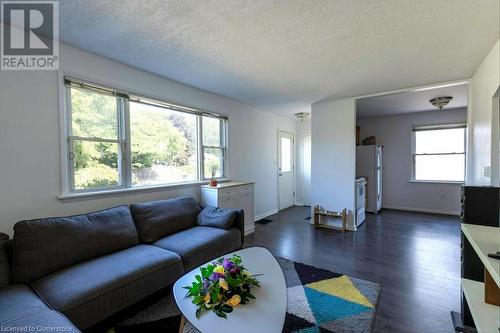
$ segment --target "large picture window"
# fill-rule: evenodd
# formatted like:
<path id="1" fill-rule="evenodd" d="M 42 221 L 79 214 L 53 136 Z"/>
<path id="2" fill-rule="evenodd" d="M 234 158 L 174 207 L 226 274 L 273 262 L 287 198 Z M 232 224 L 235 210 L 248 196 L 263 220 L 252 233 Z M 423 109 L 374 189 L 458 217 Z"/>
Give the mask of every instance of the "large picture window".
<path id="1" fill-rule="evenodd" d="M 465 179 L 465 156 L 466 126 L 463 124 L 451 124 L 449 125 L 427 126 L 415 126 L 413 129 L 413 179 L 417 181 L 463 182 Z"/>
<path id="2" fill-rule="evenodd" d="M 126 188 L 155 186 L 205 180 L 214 174 L 217 179 L 226 175 L 227 117 L 177 105 L 149 99 L 69 78 L 65 78 L 68 115 L 68 158 L 69 192 L 90 192 Z"/>

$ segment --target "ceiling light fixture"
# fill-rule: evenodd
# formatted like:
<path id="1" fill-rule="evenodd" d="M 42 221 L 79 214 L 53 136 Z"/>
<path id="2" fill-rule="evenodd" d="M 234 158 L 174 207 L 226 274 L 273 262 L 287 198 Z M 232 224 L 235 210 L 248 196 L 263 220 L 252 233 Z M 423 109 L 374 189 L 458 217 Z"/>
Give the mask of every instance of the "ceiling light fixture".
<path id="1" fill-rule="evenodd" d="M 309 118 L 310 114 L 307 112 L 298 112 L 300 113 L 295 113 L 295 117 L 302 121 L 303 122 L 304 120 Z"/>
<path id="2" fill-rule="evenodd" d="M 428 101 L 433 105 L 433 106 L 440 109 L 440 110 L 448 104 L 453 98 L 454 97 L 448 96 L 442 96 L 444 97 L 440 97 L 434 98 Z"/>

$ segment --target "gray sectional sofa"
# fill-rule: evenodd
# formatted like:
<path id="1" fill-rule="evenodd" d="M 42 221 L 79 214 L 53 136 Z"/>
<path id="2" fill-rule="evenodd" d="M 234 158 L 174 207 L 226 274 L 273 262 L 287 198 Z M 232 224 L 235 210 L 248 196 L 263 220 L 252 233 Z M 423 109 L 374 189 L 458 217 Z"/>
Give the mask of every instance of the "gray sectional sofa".
<path id="1" fill-rule="evenodd" d="M 13 240 L 0 240 L 0 327 L 6 330 L 35 327 L 66 332 L 76 332 L 87 329 L 152 294 L 168 287 L 186 272 L 212 259 L 241 248 L 243 240 L 243 210 L 224 211 L 233 216 L 232 224 L 219 227 L 201 226 L 198 217 L 202 209 L 192 197 L 182 197 L 174 199 L 122 206 L 78 216 L 36 219 L 18 222 L 14 227 Z"/>

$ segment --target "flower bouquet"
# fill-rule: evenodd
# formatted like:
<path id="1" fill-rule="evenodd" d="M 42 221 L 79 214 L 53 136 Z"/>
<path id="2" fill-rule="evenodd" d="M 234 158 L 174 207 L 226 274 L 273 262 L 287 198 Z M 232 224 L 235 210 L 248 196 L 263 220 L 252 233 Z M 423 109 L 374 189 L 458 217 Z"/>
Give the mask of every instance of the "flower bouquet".
<path id="1" fill-rule="evenodd" d="M 192 285 L 183 287 L 188 290 L 186 297 L 193 297 L 192 303 L 197 305 L 196 315 L 197 319 L 203 311 L 211 310 L 219 317 L 226 318 L 226 314 L 231 312 L 236 305 L 248 303 L 250 299 L 255 299 L 255 296 L 251 294 L 251 286 L 259 286 L 259 281 L 245 269 L 240 256 L 235 255 L 230 258 L 221 258 L 205 267 L 200 268 L 201 275 L 195 275 L 195 280 Z"/>

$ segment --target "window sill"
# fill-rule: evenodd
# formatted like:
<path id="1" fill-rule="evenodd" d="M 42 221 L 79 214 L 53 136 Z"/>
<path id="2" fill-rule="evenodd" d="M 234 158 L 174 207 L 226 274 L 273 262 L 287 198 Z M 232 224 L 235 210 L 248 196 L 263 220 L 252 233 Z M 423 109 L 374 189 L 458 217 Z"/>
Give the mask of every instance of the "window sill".
<path id="1" fill-rule="evenodd" d="M 62 201 L 74 201 L 80 199 L 91 199 L 99 197 L 108 196 L 113 196 L 121 194 L 130 194 L 148 192 L 153 192 L 165 190 L 169 190 L 179 188 L 193 187 L 207 184 L 209 183 L 208 179 L 203 181 L 196 181 L 179 183 L 159 185 L 151 186 L 147 186 L 127 188 L 122 188 L 109 190 L 105 190 L 92 192 L 79 192 L 62 194 L 58 196 L 58 199 Z M 231 180 L 227 178 L 223 178 L 221 179 L 217 179 L 218 182 L 227 182 Z"/>
<path id="2" fill-rule="evenodd" d="M 432 184 L 443 184 L 460 185 L 465 184 L 465 182 L 463 181 L 449 181 L 431 180 L 417 180 L 411 179 L 407 182 L 411 183 L 415 183 Z"/>

